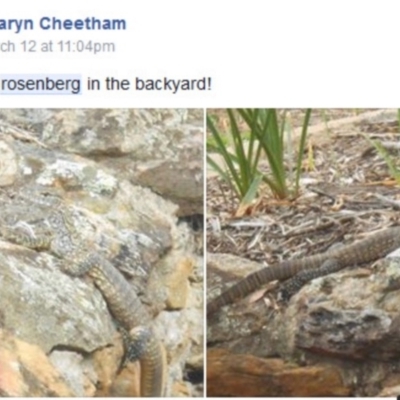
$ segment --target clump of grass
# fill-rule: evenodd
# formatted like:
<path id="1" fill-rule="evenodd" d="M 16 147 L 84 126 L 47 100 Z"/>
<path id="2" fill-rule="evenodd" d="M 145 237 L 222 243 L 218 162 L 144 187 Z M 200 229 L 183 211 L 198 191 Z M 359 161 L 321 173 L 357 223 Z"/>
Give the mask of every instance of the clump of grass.
<path id="1" fill-rule="evenodd" d="M 363 134 L 364 138 L 374 147 L 379 155 L 380 155 L 387 165 L 390 174 L 397 184 L 400 184 L 400 170 L 396 167 L 395 162 L 388 152 L 379 141 L 371 139 L 367 134 Z M 399 128 L 400 133 L 400 108 L 397 111 L 397 121 Z"/>
<path id="2" fill-rule="evenodd" d="M 257 195 L 262 182 L 268 185 L 274 196 L 280 199 L 296 196 L 298 192 L 302 158 L 311 113 L 310 109 L 306 110 L 300 140 L 295 168 L 295 176 L 294 185 L 288 182 L 284 160 L 285 152 L 284 140 L 286 124 L 286 112 L 280 119 L 276 109 L 226 109 L 229 122 L 229 133 L 230 143 L 226 136 L 219 130 L 211 117 L 207 114 L 207 126 L 211 134 L 210 140 L 207 141 L 208 162 L 231 187 L 243 204 L 250 204 Z M 270 168 L 270 172 L 267 176 L 259 170 L 260 157 L 266 157 Z M 209 154 L 215 153 L 220 154 L 224 162 L 224 166 L 220 166 Z M 239 129 L 239 120 L 244 122 L 246 129 Z"/>

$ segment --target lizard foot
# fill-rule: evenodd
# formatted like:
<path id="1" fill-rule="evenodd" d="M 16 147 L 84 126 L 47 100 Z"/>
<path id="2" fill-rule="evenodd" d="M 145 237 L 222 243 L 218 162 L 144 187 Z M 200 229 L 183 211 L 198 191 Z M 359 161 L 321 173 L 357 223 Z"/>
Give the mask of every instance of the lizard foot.
<path id="1" fill-rule="evenodd" d="M 124 359 L 124 363 L 139 360 L 141 369 L 141 397 L 160 397 L 164 396 L 167 367 L 165 351 L 162 345 L 155 336 L 150 328 L 142 327 L 137 327 L 127 332 L 123 332 L 124 341 L 126 350 Z"/>

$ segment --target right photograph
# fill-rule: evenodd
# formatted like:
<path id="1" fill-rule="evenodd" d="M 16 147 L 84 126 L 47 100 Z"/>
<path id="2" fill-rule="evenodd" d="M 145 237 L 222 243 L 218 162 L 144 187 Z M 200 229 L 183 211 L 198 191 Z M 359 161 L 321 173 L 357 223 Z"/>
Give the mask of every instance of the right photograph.
<path id="1" fill-rule="evenodd" d="M 207 117 L 207 397 L 394 397 L 400 394 L 400 244 L 400 109 L 208 109 Z"/>

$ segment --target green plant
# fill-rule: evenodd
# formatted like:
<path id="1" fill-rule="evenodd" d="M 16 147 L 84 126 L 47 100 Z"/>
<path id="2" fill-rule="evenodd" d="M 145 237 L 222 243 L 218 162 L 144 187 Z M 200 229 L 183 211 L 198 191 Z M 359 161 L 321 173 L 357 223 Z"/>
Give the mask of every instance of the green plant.
<path id="1" fill-rule="evenodd" d="M 400 109 L 398 109 L 397 112 L 397 119 L 399 130 L 400 133 Z"/>
<path id="2" fill-rule="evenodd" d="M 390 173 L 392 177 L 396 180 L 397 184 L 400 184 L 400 172 L 396 166 L 394 161 L 388 152 L 379 141 L 371 139 L 368 135 L 364 134 L 363 133 L 364 138 L 374 147 L 378 153 L 383 159 L 387 165 Z M 400 130 L 400 109 L 398 109 L 397 112 L 397 120 L 399 128 L 399 132 Z"/>
<path id="3" fill-rule="evenodd" d="M 245 145 L 241 132 L 238 125 L 237 117 L 233 109 L 227 109 L 226 111 L 229 119 L 231 147 L 225 136 L 219 131 L 210 115 L 207 115 L 207 126 L 212 135 L 210 140 L 207 141 L 207 161 L 229 185 L 241 200 L 251 201 L 254 197 L 257 191 L 262 176 L 257 169 L 261 150 L 261 146 L 257 142 L 256 136 L 250 132 L 247 145 Z M 225 163 L 223 167 L 209 155 L 212 153 L 216 153 L 220 155 Z"/>
<path id="4" fill-rule="evenodd" d="M 207 125 L 213 140 L 207 142 L 208 162 L 231 187 L 241 200 L 242 204 L 249 204 L 256 196 L 261 182 L 265 182 L 276 197 L 281 199 L 297 195 L 298 191 L 302 157 L 304 150 L 307 130 L 311 113 L 310 109 L 306 110 L 299 146 L 295 171 L 295 178 L 294 187 L 288 184 L 284 159 L 285 152 L 284 141 L 286 113 L 284 112 L 282 118 L 278 118 L 278 112 L 274 109 L 227 109 L 232 145 L 228 145 L 223 135 L 216 127 L 211 117 L 207 114 Z M 267 175 L 259 171 L 259 161 L 262 156 L 266 156 L 271 172 Z M 221 155 L 225 165 L 221 166 L 209 155 L 213 152 Z M 244 141 L 244 136 L 239 127 L 239 119 L 246 124 L 249 133 L 245 130 L 248 139 Z"/>

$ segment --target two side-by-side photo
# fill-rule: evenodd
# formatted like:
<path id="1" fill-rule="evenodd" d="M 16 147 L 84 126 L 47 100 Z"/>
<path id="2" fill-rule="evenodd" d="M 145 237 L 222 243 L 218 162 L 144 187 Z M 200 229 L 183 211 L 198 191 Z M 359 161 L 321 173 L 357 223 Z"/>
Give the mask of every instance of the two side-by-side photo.
<path id="1" fill-rule="evenodd" d="M 203 261 L 204 109 L 1 109 L 0 117 L 0 395 L 11 397 L 203 397 L 204 309 Z"/>
<path id="2" fill-rule="evenodd" d="M 0 396 L 11 397 L 392 397 L 400 395 L 400 111 L 395 109 L 81 109 L 23 109 L 0 109 Z"/>
<path id="3" fill-rule="evenodd" d="M 208 109 L 207 114 L 207 182 L 206 211 L 207 263 L 207 397 L 394 397 L 400 395 L 400 274 L 399 261 L 400 235 L 400 144 L 399 139 L 400 115 L 398 110 L 382 109 Z"/>

